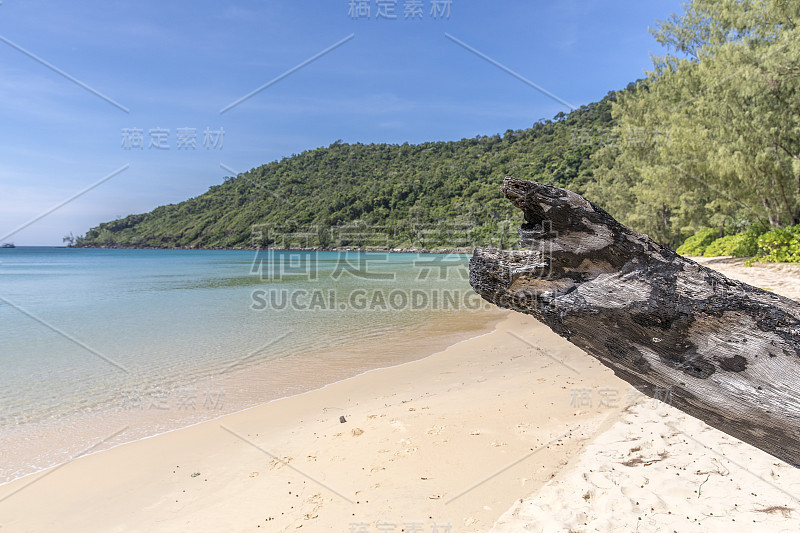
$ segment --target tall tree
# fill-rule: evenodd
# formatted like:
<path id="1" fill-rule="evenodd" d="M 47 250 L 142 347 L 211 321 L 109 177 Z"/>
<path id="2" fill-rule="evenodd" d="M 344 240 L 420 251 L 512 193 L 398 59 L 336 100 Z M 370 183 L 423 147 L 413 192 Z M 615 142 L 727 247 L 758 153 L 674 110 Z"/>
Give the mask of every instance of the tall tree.
<path id="1" fill-rule="evenodd" d="M 776 226 L 800 223 L 800 32 L 795 23 L 800 15 L 800 2 L 783 0 L 695 0 L 684 5 L 686 12 L 659 23 L 653 31 L 657 40 L 671 49 L 671 54 L 654 58 L 654 69 L 634 90 L 621 95 L 613 109 L 619 143 L 596 155 L 601 161 L 596 188 L 632 207 L 625 213 L 612 203 L 608 206 L 629 224 L 671 244 L 704 225 L 728 227 L 761 220 Z"/>

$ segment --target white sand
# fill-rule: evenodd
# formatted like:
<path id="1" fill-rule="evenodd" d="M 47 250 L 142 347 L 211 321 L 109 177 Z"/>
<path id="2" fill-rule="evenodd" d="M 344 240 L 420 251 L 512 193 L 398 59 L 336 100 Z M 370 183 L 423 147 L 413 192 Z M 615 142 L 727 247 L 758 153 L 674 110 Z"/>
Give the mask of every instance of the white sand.
<path id="1" fill-rule="evenodd" d="M 692 257 L 691 259 L 703 265 L 716 270 L 729 278 L 736 279 L 761 288 L 772 291 L 787 297 L 800 300 L 800 264 L 779 264 L 757 263 L 750 267 L 745 266 L 745 260 L 740 258 L 720 257 Z"/>
<path id="2" fill-rule="evenodd" d="M 622 398 L 630 388 L 597 362 L 525 315 L 513 314 L 499 324 L 496 332 L 464 342 L 425 360 L 369 373 L 317 391 L 279 401 L 213 421 L 80 458 L 62 467 L 0 486 L 0 522 L 3 531 L 296 531 L 380 531 L 379 524 L 413 531 L 412 524 L 427 532 L 450 523 L 451 531 L 485 531 L 517 499 L 547 482 L 599 432 L 619 416 L 622 401 L 600 403 L 597 386 Z M 574 401 L 579 387 L 585 401 Z M 591 407 L 585 402 L 587 394 L 594 399 Z"/>
<path id="3" fill-rule="evenodd" d="M 796 470 L 665 405 L 655 405 L 594 360 L 530 317 L 510 312 L 493 333 L 469 340 L 421 361 L 372 372 L 314 391 L 180 430 L 77 459 L 62 466 L 0 487 L 0 528 L 3 532 L 252 531 L 427 532 L 487 531 L 497 521 L 494 531 L 800 531 L 800 477 Z M 768 272 L 775 286 L 789 274 Z"/>
<path id="4" fill-rule="evenodd" d="M 639 395 L 621 419 L 599 437 L 574 461 L 549 484 L 516 504 L 494 525 L 493 533 L 526 531 L 575 532 L 635 531 L 640 532 L 800 532 L 800 470 L 703 423 L 664 403 Z M 800 300 L 800 265 L 766 265 L 744 266 L 744 260 L 728 258 L 692 258 L 702 264 L 717 269 L 726 276 Z"/>
<path id="5" fill-rule="evenodd" d="M 513 506 L 494 526 L 492 533 L 528 531 L 567 532 L 608 532 L 615 531 L 664 532 L 763 532 L 800 531 L 800 470 L 712 428 L 672 407 L 643 396 L 613 427 L 598 437 L 570 467 L 531 497 Z"/>

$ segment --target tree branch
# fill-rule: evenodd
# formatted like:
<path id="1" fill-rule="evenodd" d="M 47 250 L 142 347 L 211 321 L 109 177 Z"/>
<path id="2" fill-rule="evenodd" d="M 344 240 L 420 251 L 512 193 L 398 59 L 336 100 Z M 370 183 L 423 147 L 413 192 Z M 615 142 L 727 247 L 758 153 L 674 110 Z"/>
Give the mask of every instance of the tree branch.
<path id="1" fill-rule="evenodd" d="M 669 390 L 673 405 L 717 428 L 796 466 L 800 466 L 800 303 L 731 279 L 687 259 L 620 224 L 602 209 L 569 190 L 507 177 L 501 190 L 511 202 L 525 213 L 525 221 L 519 231 L 522 250 L 511 251 L 477 248 L 470 263 L 470 284 L 485 300 L 531 315 L 614 370 L 617 375 L 649 396 L 664 396 L 663 390 Z"/>

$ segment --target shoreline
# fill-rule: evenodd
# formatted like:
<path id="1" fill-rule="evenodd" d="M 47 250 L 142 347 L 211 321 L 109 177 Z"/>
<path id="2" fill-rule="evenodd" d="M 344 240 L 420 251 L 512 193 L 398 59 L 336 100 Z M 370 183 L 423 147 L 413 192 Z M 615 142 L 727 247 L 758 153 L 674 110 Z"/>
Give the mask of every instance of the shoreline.
<path id="1" fill-rule="evenodd" d="M 427 358 L 451 346 L 491 332 L 510 311 L 495 309 L 485 311 L 462 311 L 454 315 L 444 316 L 430 323 L 416 325 L 410 334 L 382 333 L 365 341 L 361 340 L 328 348 L 294 353 L 262 362 L 214 377 L 214 372 L 208 371 L 208 377 L 187 382 L 183 388 L 218 392 L 219 411 L 170 405 L 162 410 L 153 407 L 154 397 L 142 396 L 137 398 L 139 406 L 118 410 L 101 410 L 88 415 L 73 415 L 53 423 L 37 422 L 24 426 L 3 438 L 4 448 L 18 451 L 12 459 L 7 452 L 3 454 L 6 462 L 13 461 L 18 466 L 16 471 L 24 471 L 22 475 L 0 481 L 0 487 L 48 470 L 84 454 L 90 445 L 96 454 L 127 444 L 173 432 L 271 403 L 315 391 L 368 372 L 410 363 Z M 358 360 L 358 354 L 388 343 L 394 347 L 381 355 Z M 30 442 L 37 442 L 37 449 L 41 450 L 43 444 L 57 448 L 44 455 L 30 455 Z M 155 393 L 162 392 L 167 399 L 175 395 L 175 389 L 161 389 L 156 385 Z M 69 443 L 59 440 L 64 433 L 71 436 Z M 107 437 L 123 426 L 123 431 L 114 433 L 112 438 Z M 19 449 L 29 454 L 20 456 Z"/>
<path id="2" fill-rule="evenodd" d="M 316 247 L 280 248 L 251 246 L 231 247 L 196 247 L 192 246 L 170 247 L 152 247 L 109 245 L 85 246 L 72 245 L 74 246 L 55 246 L 55 248 L 74 249 L 112 249 L 135 250 L 191 250 L 202 251 L 206 250 L 223 251 L 269 251 L 292 252 L 341 252 L 378 253 L 455 254 L 464 255 L 472 255 L 475 247 L 436 248 L 426 249 L 395 247 L 390 248 L 376 247 Z"/>
<path id="3" fill-rule="evenodd" d="M 95 453 L 0 486 L 0 522 L 6 530 L 83 532 L 87 530 L 216 531 L 294 531 L 305 526 L 310 531 L 379 531 L 378 524 L 391 525 L 457 531 L 516 531 L 536 524 L 553 531 L 610 530 L 639 524 L 653 531 L 750 531 L 754 522 L 776 528 L 798 524 L 798 506 L 784 498 L 800 492 L 800 471 L 635 391 L 605 367 L 527 315 L 508 312 L 488 331 L 459 340 L 442 350 L 411 361 L 373 369 L 303 392 Z M 782 268 L 755 266 L 734 277 L 751 284 L 787 281 Z M 772 485 L 763 488 L 753 475 Z"/>
<path id="4" fill-rule="evenodd" d="M 290 394 L 272 399 L 229 412 L 223 413 L 213 417 L 188 424 L 189 425 L 168 429 L 161 432 L 118 443 L 110 447 L 88 453 L 82 454 L 68 462 L 81 457 L 86 457 L 112 450 L 119 447 L 134 444 L 138 442 L 150 439 L 221 419 L 231 415 L 237 415 L 272 403 L 300 397 L 305 395 L 324 390 L 329 387 L 379 371 L 393 369 L 419 362 L 435 356 L 442 352 L 434 352 L 417 359 L 402 362 L 384 367 L 369 368 L 354 375 L 342 378 L 305 391 Z M 23 481 L 27 478 L 57 468 L 64 463 L 54 464 L 16 478 L 5 481 L 0 481 L 0 489 L 9 484 Z M 509 312 L 494 321 L 493 329 L 467 337 L 448 346 L 445 350 L 465 342 L 494 333 L 497 329 L 497 323 L 506 318 Z"/>
<path id="5" fill-rule="evenodd" d="M 451 524 L 454 532 L 487 530 L 514 501 L 550 480 L 589 443 L 595 434 L 618 418 L 620 406 L 575 405 L 573 385 L 597 392 L 598 387 L 615 388 L 621 397 L 627 389 L 612 373 L 528 316 L 513 314 L 504 317 L 492 331 L 465 339 L 423 359 L 370 371 L 314 390 L 77 459 L 66 464 L 0 487 L 0 516 L 5 529 L 33 531 L 137 530 L 180 531 L 190 527 L 202 531 L 286 530 L 307 524 L 313 530 L 348 531 L 350 523 L 421 522 L 429 529 L 434 521 Z"/>

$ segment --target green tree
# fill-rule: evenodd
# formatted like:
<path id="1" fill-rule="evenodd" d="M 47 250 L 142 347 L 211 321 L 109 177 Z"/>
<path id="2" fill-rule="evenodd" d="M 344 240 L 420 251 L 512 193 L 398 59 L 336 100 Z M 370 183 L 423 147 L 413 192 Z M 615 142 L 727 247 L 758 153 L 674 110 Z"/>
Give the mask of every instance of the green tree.
<path id="1" fill-rule="evenodd" d="M 623 220 L 641 229 L 653 232 L 655 238 L 674 244 L 703 226 L 719 227 L 721 236 L 731 227 L 740 229 L 743 224 L 763 219 L 775 227 L 795 223 L 800 219 L 800 35 L 794 22 L 800 14 L 800 3 L 781 0 L 695 0 L 684 5 L 687 12 L 658 24 L 653 32 L 657 40 L 671 48 L 674 53 L 654 59 L 654 70 L 633 90 L 621 95 L 613 109 L 619 145 L 599 152 L 596 190 L 604 190 L 607 198 L 625 199 L 630 207 Z"/>
<path id="2" fill-rule="evenodd" d="M 342 227 L 358 224 L 365 234 L 387 230 L 383 245 L 394 247 L 443 247 L 494 243 L 513 246 L 521 214 L 498 191 L 505 176 L 534 179 L 580 190 L 591 178 L 596 165 L 591 157 L 598 145 L 575 141 L 574 131 L 586 132 L 589 138 L 599 137 L 612 126 L 611 104 L 617 93 L 610 93 L 606 98 L 549 121 L 535 122 L 530 128 L 452 142 L 428 142 L 417 145 L 349 144 L 342 141 L 269 163 L 210 188 L 206 193 L 178 204 L 161 206 L 150 212 L 100 224 L 75 242 L 80 246 L 189 247 L 235 247 L 280 244 L 268 238 L 278 228 L 296 225 L 308 240 L 307 246 L 379 246 L 378 239 L 342 239 Z"/>

